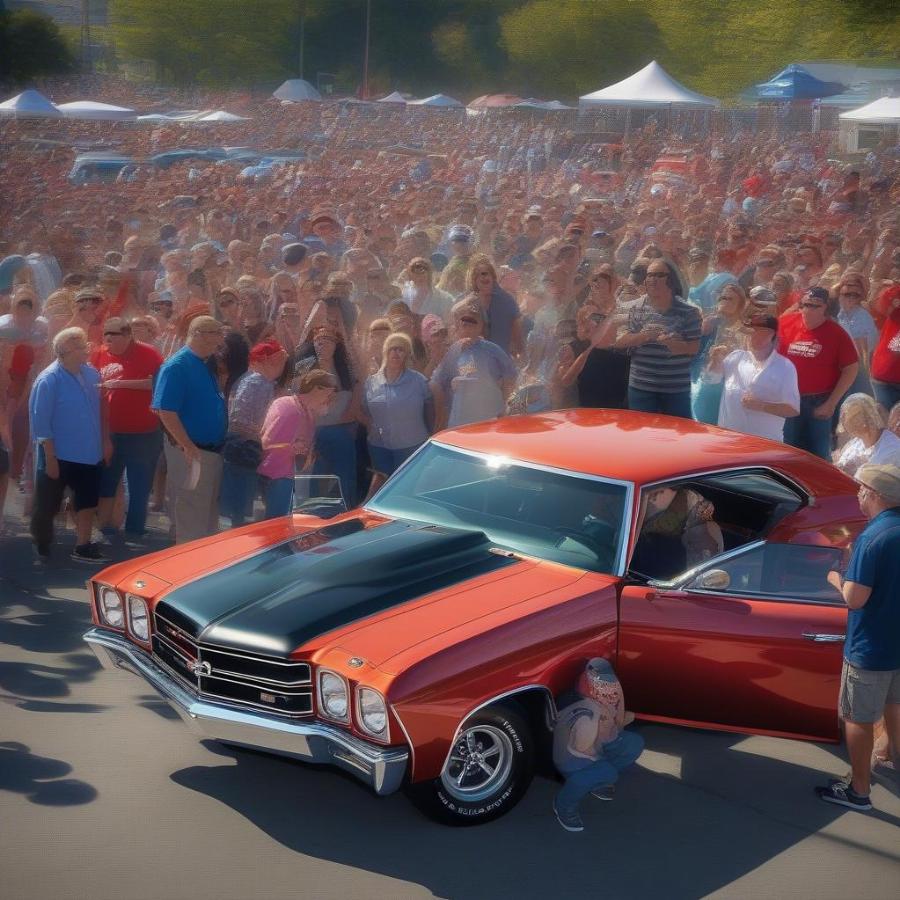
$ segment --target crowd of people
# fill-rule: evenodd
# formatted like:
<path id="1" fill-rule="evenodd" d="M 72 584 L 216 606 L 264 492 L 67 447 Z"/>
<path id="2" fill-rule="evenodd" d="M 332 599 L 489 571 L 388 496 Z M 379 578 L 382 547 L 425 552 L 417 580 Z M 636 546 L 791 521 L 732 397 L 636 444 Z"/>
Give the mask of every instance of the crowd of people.
<path id="1" fill-rule="evenodd" d="M 42 562 L 52 555 L 54 518 L 68 488 L 77 534 L 73 558 L 90 563 L 105 559 L 97 534 L 141 546 L 150 509 L 167 510 L 178 542 L 290 511 L 295 471 L 337 476 L 345 504 L 357 504 L 435 431 L 510 414 L 583 406 L 680 416 L 794 445 L 825 458 L 852 474 L 865 463 L 900 463 L 900 168 L 896 147 L 885 145 L 850 163 L 831 158 L 832 134 L 692 133 L 651 120 L 614 141 L 586 127 L 518 114 L 474 116 L 363 104 L 267 102 L 254 106 L 251 121 L 193 131 L 186 126 L 8 120 L 0 124 L 5 215 L 0 227 L 0 512 L 10 481 L 27 495 L 35 551 Z M 293 147 L 302 157 L 263 169 L 192 156 L 163 169 L 146 161 L 155 152 L 199 146 Z M 139 160 L 112 180 L 73 184 L 68 178 L 75 146 L 110 146 Z M 126 83 L 117 83 L 107 99 L 128 102 Z"/>

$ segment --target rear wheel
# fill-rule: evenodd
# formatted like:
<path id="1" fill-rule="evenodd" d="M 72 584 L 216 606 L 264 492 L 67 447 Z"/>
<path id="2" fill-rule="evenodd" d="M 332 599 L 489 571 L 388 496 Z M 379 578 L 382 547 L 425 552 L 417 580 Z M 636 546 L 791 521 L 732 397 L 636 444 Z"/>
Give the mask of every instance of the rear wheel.
<path id="1" fill-rule="evenodd" d="M 452 825 L 477 825 L 496 819 L 512 809 L 525 793 L 533 774 L 533 739 L 525 719 L 518 711 L 506 706 L 496 706 L 478 712 L 464 723 L 451 749 L 443 770 L 439 777 L 429 782 L 411 785 L 409 791 L 414 803 L 431 818 Z"/>

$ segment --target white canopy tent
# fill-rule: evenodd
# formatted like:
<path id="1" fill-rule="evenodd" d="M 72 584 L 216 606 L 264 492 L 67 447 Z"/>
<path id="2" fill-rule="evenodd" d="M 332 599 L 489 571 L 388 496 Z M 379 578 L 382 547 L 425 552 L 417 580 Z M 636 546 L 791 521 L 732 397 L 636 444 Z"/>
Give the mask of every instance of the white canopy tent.
<path id="1" fill-rule="evenodd" d="M 870 124 L 900 124 L 900 97 L 882 97 L 862 107 L 840 114 L 839 120 Z"/>
<path id="2" fill-rule="evenodd" d="M 310 83 L 303 79 L 289 79 L 273 92 L 273 96 L 279 100 L 292 102 L 315 101 L 321 101 L 322 97 L 318 90 Z"/>
<path id="3" fill-rule="evenodd" d="M 705 109 L 719 107 L 719 101 L 690 90 L 671 77 L 655 60 L 642 69 L 625 79 L 607 87 L 579 97 L 579 107 L 583 109 L 604 106 L 643 108 L 670 107 Z"/>
<path id="4" fill-rule="evenodd" d="M 423 99 L 410 101 L 408 105 L 412 105 L 443 108 L 463 108 L 463 104 L 459 101 L 453 98 L 443 94 L 436 94 Z"/>
<path id="5" fill-rule="evenodd" d="M 883 97 L 856 109 L 843 113 L 839 117 L 839 144 L 844 152 L 857 152 L 870 149 L 880 144 L 885 137 L 900 139 L 900 97 Z"/>
<path id="6" fill-rule="evenodd" d="M 29 89 L 0 104 L 0 115 L 21 118 L 62 118 L 62 113 L 54 104 L 37 91 Z"/>
<path id="7" fill-rule="evenodd" d="M 193 120 L 200 123 L 227 123 L 247 121 L 249 117 L 245 117 L 222 110 L 209 112 L 202 115 Z"/>
<path id="8" fill-rule="evenodd" d="M 61 104 L 57 107 L 65 118 L 96 120 L 124 120 L 136 118 L 137 112 L 133 109 L 87 100 Z"/>
<path id="9" fill-rule="evenodd" d="M 398 104 L 406 104 L 408 101 L 406 97 L 398 91 L 395 91 L 377 101 L 381 103 Z"/>

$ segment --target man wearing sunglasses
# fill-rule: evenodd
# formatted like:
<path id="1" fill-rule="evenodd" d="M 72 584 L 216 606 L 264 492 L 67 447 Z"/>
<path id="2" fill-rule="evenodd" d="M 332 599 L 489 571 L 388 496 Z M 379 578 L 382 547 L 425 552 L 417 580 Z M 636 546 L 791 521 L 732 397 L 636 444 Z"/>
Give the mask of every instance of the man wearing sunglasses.
<path id="1" fill-rule="evenodd" d="M 832 419 L 841 401 L 856 378 L 859 369 L 858 356 L 853 339 L 840 325 L 828 316 L 829 293 L 825 288 L 816 286 L 808 289 L 801 299 L 796 312 L 787 313 L 780 318 L 778 352 L 794 363 L 797 370 L 801 404 L 799 415 L 786 420 L 784 434 L 785 443 L 812 453 L 826 460 L 830 459 L 832 440 Z"/>
<path id="2" fill-rule="evenodd" d="M 159 456 L 162 451 L 162 437 L 158 417 L 150 411 L 151 392 L 153 380 L 163 363 L 162 355 L 153 347 L 134 340 L 131 325 L 122 318 L 108 318 L 104 324 L 103 345 L 92 354 L 91 363 L 101 374 L 101 400 L 106 406 L 113 456 L 101 473 L 98 525 L 107 538 L 117 535 L 114 513 L 115 497 L 124 471 L 128 485 L 128 507 L 125 523 L 125 542 L 140 544 L 145 533 L 148 502 Z"/>

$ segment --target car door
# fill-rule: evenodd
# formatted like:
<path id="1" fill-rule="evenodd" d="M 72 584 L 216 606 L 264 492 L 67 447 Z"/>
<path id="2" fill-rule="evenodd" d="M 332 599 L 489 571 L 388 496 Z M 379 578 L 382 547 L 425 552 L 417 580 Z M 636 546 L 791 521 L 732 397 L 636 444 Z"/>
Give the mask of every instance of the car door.
<path id="1" fill-rule="evenodd" d="M 755 542 L 723 555 L 673 582 L 626 585 L 621 591 L 618 669 L 629 707 L 642 716 L 660 720 L 700 724 L 731 730 L 778 734 L 822 740 L 838 740 L 837 702 L 847 611 L 837 591 L 825 582 L 827 572 L 841 563 L 842 551 L 833 547 Z"/>

